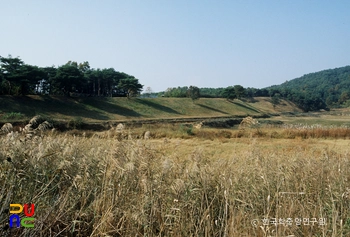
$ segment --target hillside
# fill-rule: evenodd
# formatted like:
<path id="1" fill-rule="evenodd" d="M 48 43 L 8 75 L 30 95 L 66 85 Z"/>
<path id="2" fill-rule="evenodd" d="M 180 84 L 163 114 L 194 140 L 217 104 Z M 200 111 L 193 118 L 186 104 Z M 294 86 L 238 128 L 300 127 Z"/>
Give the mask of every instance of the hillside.
<path id="1" fill-rule="evenodd" d="M 338 68 L 325 70 L 313 73 L 307 74 L 299 78 L 294 79 L 278 85 L 267 88 L 271 90 L 279 90 L 281 94 L 289 94 L 289 99 L 298 103 L 298 99 L 300 99 L 295 97 L 301 97 L 300 101 L 306 99 L 299 95 L 304 94 L 306 98 L 321 99 L 326 105 L 330 107 L 339 106 L 350 106 L 350 66 L 347 66 Z"/>
<path id="2" fill-rule="evenodd" d="M 13 120 L 25 120 L 39 114 L 59 120 L 69 120 L 79 118 L 92 122 L 112 120 L 114 121 L 131 119 L 135 120 L 148 119 L 187 118 L 196 118 L 225 117 L 270 114 L 289 111 L 301 111 L 287 101 L 281 100 L 280 104 L 274 107 L 266 97 L 257 97 L 254 103 L 245 102 L 238 100 L 230 101 L 220 98 L 202 98 L 194 102 L 188 98 L 162 98 L 144 99 L 134 98 L 130 99 L 117 97 L 109 98 L 93 98 L 89 97 L 81 98 L 71 98 L 55 96 L 25 96 L 21 97 L 9 96 L 0 96 L 0 121 Z"/>
<path id="3" fill-rule="evenodd" d="M 280 102 L 276 105 L 274 106 L 271 102 L 271 98 L 269 97 L 255 97 L 256 102 L 250 104 L 260 111 L 267 114 L 272 113 L 294 112 L 295 112 L 299 113 L 303 111 L 299 108 L 293 103 L 287 100 L 280 100 Z"/>

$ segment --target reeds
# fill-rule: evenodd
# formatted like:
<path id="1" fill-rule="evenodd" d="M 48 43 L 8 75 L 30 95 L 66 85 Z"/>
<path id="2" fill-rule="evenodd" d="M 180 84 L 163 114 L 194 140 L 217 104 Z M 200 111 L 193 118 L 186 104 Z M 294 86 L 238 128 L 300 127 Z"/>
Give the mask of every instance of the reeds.
<path id="1" fill-rule="evenodd" d="M 226 151 L 225 156 L 219 156 L 205 152 L 205 144 L 201 145 L 201 140 L 196 140 L 197 145 L 183 157 L 180 144 L 173 148 L 171 139 L 160 144 L 152 140 L 119 140 L 113 137 L 81 137 L 64 134 L 52 135 L 48 133 L 40 139 L 24 141 L 0 137 L 0 189 L 1 210 L 8 209 L 10 203 L 32 203 L 36 205 L 34 230 L 25 228 L 1 230 L 0 236 L 256 236 L 348 236 L 350 232 L 350 200 L 349 196 L 350 160 L 348 150 L 339 151 L 327 148 L 316 149 L 304 142 L 289 149 L 270 149 L 266 151 L 259 141 L 252 137 L 244 147 L 238 147 L 233 143 L 237 140 L 227 138 L 227 145 L 232 144 L 232 149 Z M 295 218 L 326 218 L 326 224 L 296 225 Z M 292 225 L 271 223 L 272 218 L 282 219 L 293 218 Z M 2 212 L 0 223 L 7 223 L 9 214 Z"/>

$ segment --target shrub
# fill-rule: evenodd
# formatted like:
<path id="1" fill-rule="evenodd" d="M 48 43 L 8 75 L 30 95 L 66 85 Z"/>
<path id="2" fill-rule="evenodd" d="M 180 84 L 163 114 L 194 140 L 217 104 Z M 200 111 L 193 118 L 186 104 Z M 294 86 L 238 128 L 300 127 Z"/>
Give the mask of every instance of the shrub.
<path id="1" fill-rule="evenodd" d="M 16 120 L 23 119 L 25 117 L 22 113 L 18 112 L 9 112 L 11 113 L 6 113 L 2 115 L 2 119 L 5 120 Z"/>
<path id="2" fill-rule="evenodd" d="M 78 129 L 82 129 L 82 128 L 84 124 L 84 122 L 83 118 L 79 117 L 77 117 L 73 119 L 68 122 L 68 128 Z"/>

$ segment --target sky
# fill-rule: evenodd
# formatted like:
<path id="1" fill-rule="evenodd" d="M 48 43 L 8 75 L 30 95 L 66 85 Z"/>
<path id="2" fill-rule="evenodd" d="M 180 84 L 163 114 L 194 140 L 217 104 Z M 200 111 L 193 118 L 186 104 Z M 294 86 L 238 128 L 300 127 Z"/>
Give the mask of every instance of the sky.
<path id="1" fill-rule="evenodd" d="M 188 86 L 209 87 L 214 88 L 240 85 L 247 87 L 262 88 L 279 84 L 312 72 L 350 65 L 350 1 L 298 0 L 258 0 L 254 1 L 226 0 L 57 0 L 18 0 L 12 1 L 0 0 L 1 25 L 0 30 L 0 55 L 6 57 L 10 54 L 21 59 L 27 64 L 43 67 L 52 65 L 59 66 L 69 61 L 83 62 L 87 60 L 92 68 L 110 68 L 135 76 L 144 87 L 149 87 L 155 92 L 165 91 L 168 87 Z"/>

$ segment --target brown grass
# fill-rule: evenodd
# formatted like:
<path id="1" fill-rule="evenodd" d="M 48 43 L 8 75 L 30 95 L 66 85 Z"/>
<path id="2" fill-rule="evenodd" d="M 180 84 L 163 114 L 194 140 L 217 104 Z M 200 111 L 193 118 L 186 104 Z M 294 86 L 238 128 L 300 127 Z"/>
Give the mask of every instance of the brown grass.
<path id="1" fill-rule="evenodd" d="M 285 139 L 285 129 L 219 130 L 209 129 L 191 130 L 193 134 L 188 132 L 189 127 L 184 126 L 180 129 L 169 125 L 168 129 L 152 130 L 152 140 L 137 140 L 132 138 L 151 127 L 127 130 L 128 137 L 122 138 L 110 133 L 89 134 L 54 134 L 48 133 L 33 140 L 23 141 L 0 136 L 0 161 L 0 186 L 1 214 L 0 223 L 8 222 L 9 213 L 2 213 L 12 203 L 32 203 L 36 204 L 34 229 L 20 228 L 0 231 L 0 236 L 78 236 L 289 236 L 350 236 L 350 177 L 349 140 L 322 139 L 296 135 L 294 139 Z M 295 218 L 326 218 L 326 225 L 295 225 Z M 292 226 L 264 224 L 263 218 L 293 218 Z M 334 130 L 327 133 L 317 131 L 309 134 L 335 134 Z M 300 132 L 291 128 L 287 134 Z M 276 132 L 277 138 L 272 137 Z"/>
<path id="2" fill-rule="evenodd" d="M 248 138 L 255 137 L 286 139 L 302 138 L 303 139 L 315 138 L 330 139 L 346 139 L 350 138 L 350 127 L 344 127 L 346 126 L 339 127 L 312 125 L 310 126 L 306 125 L 274 126 L 257 125 L 252 128 L 234 129 L 226 129 L 204 128 L 198 129 L 194 128 L 193 124 L 148 124 L 141 127 L 126 129 L 134 138 L 141 138 L 146 131 L 151 131 L 151 138 L 185 138 L 183 139 L 196 138 L 207 139 L 212 140 L 222 138 L 237 138 L 244 137 Z M 105 131 L 100 134 L 106 133 Z M 91 131 L 90 134 L 94 134 Z"/>

